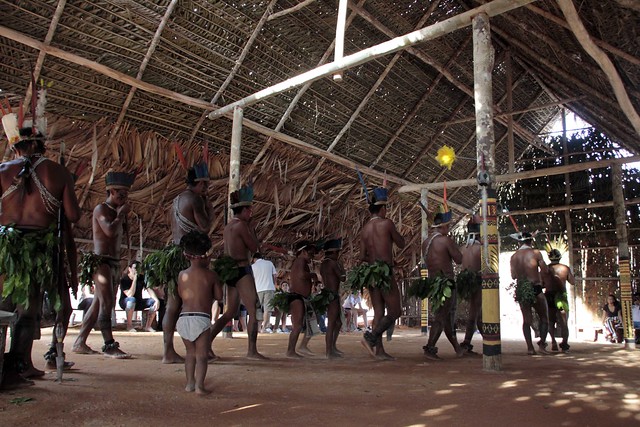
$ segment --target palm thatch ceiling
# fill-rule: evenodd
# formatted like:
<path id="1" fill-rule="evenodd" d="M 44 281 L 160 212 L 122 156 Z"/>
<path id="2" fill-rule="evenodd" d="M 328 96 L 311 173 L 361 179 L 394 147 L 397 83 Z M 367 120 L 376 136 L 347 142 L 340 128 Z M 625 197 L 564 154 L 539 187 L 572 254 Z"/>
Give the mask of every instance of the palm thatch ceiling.
<path id="1" fill-rule="evenodd" d="M 104 199 L 104 173 L 110 168 L 143 169 L 133 189 L 132 244 L 158 248 L 170 238 L 167 215 L 171 200 L 184 188 L 184 172 L 176 160 L 174 142 L 180 145 L 191 162 L 198 160 L 204 144 L 211 154 L 212 200 L 219 214 L 211 229 L 214 241 L 219 248 L 227 184 L 232 121 L 230 114 L 210 121 L 207 113 L 333 60 L 338 0 L 139 0 L 0 0 L 0 96 L 15 101 L 25 96 L 31 73 L 53 85 L 48 94 L 52 156 L 64 140 L 70 169 L 86 165 L 77 183 L 77 194 L 87 215 L 75 229 L 80 238 L 91 239 L 90 211 Z M 242 141 L 242 177 L 256 179 L 257 219 L 261 239 L 275 245 L 288 245 L 301 238 L 346 237 L 348 254 L 358 254 L 353 239 L 367 217 L 362 193 L 354 169 L 358 165 L 370 185 L 380 185 L 385 174 L 393 185 L 473 178 L 476 174 L 475 161 L 458 161 L 451 171 L 441 168 L 434 159 L 437 148 L 447 143 L 461 156 L 476 158 L 472 31 L 468 25 L 450 33 L 345 70 L 341 83 L 325 78 L 296 87 L 245 108 Z M 619 105 L 607 76 L 576 39 L 556 1 L 540 0 L 490 19 L 495 59 L 493 81 L 497 170 L 504 173 L 508 166 L 508 123 L 511 116 L 516 159 L 529 147 L 545 145 L 539 137 L 564 107 L 596 126 L 632 153 L 640 153 L 638 133 Z M 447 19 L 483 5 L 485 0 L 359 0 L 349 2 L 346 21 L 345 56 Z M 634 108 L 640 106 L 640 6 L 632 0 L 585 0 L 573 3 L 592 40 L 612 61 Z M 392 193 L 391 216 L 411 244 L 399 255 L 404 265 L 414 263 L 419 249 L 420 209 L 416 207 L 417 195 Z M 449 194 L 449 203 L 461 213 L 474 206 L 478 199 L 476 187 L 466 187 Z M 442 192 L 433 191 L 432 198 L 441 200 Z"/>

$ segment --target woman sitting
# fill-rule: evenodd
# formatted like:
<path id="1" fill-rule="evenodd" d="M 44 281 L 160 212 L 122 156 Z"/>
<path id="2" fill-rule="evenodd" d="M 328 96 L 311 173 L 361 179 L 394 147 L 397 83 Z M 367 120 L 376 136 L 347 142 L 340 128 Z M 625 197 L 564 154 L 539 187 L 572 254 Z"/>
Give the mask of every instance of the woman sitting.
<path id="1" fill-rule="evenodd" d="M 620 315 L 621 309 L 621 305 L 613 294 L 610 294 L 607 298 L 607 303 L 603 307 L 603 324 L 606 331 L 606 339 L 612 343 L 616 343 L 617 337 L 616 329 L 621 328 L 622 324 Z"/>

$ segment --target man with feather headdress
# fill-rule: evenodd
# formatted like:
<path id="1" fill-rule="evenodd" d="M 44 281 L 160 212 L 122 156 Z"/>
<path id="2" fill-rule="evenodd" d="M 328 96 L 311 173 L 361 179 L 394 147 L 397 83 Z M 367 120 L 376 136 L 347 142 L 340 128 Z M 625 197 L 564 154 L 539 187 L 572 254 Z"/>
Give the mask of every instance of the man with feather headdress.
<path id="1" fill-rule="evenodd" d="M 549 314 L 549 328 L 551 332 L 552 350 L 558 352 L 558 346 L 555 339 L 555 327 L 556 323 L 560 326 L 562 341 L 559 346 L 562 352 L 568 352 L 570 347 L 568 343 L 568 339 L 569 331 L 567 321 L 567 316 L 569 309 L 567 297 L 566 283 L 574 284 L 574 277 L 571 269 L 567 266 L 560 263 L 563 253 L 566 249 L 566 244 L 559 239 L 545 245 L 550 262 L 549 266 L 549 273 L 544 277 L 545 289 L 545 296 L 547 303 Z"/>
<path id="2" fill-rule="evenodd" d="M 548 274 L 549 269 L 543 259 L 539 250 L 532 247 L 533 243 L 533 235 L 528 232 L 520 232 L 509 235 L 522 244 L 510 258 L 511 277 L 516 281 L 516 301 L 520 306 L 523 318 L 523 332 L 529 355 L 537 354 L 532 343 L 531 330 L 533 321 L 532 308 L 536 310 L 540 320 L 540 340 L 537 345 L 541 354 L 548 354 L 546 347 L 546 338 L 549 328 L 549 321 L 547 304 L 543 294 L 542 277 Z"/>
<path id="3" fill-rule="evenodd" d="M 401 249 L 405 246 L 405 241 L 391 220 L 386 218 L 388 197 L 388 190 L 383 187 L 373 188 L 371 199 L 367 198 L 369 202 L 369 210 L 371 217 L 362 229 L 360 239 L 360 258 L 371 267 L 381 263 L 386 264 L 388 273 L 387 284 L 372 283 L 368 285 L 374 311 L 373 329 L 364 333 L 362 344 L 372 356 L 384 360 L 393 358 L 384 351 L 382 340 L 383 333 L 393 326 L 396 320 L 401 314 L 401 304 L 400 293 L 393 275 L 393 256 L 392 249 L 394 244 Z"/>
<path id="4" fill-rule="evenodd" d="M 244 186 L 230 194 L 230 205 L 234 216 L 224 228 L 223 235 L 225 256 L 235 264 L 236 275 L 226 280 L 227 290 L 227 298 L 224 313 L 216 320 L 211 329 L 211 342 L 219 334 L 227 323 L 232 320 L 239 307 L 241 299 L 247 310 L 249 319 L 247 323 L 248 343 L 247 357 L 254 359 L 266 359 L 257 350 L 258 321 L 262 321 L 262 314 L 255 285 L 251 264 L 252 257 L 259 249 L 259 242 L 252 221 L 253 186 L 249 184 Z M 219 274 L 223 278 L 226 274 Z"/>
<path id="5" fill-rule="evenodd" d="M 186 183 L 187 188 L 173 199 L 171 214 L 171 222 L 173 243 L 167 247 L 154 257 L 148 258 L 156 262 L 147 262 L 145 270 L 155 269 L 164 282 L 153 285 L 163 285 L 165 289 L 166 308 L 162 323 L 163 339 L 163 356 L 162 363 L 168 364 L 175 363 L 183 363 L 184 359 L 175 352 L 173 340 L 176 325 L 182 304 L 177 291 L 177 278 L 180 271 L 188 267 L 188 262 L 182 254 L 182 250 L 178 247 L 182 237 L 193 231 L 198 231 L 208 235 L 213 216 L 212 206 L 207 202 L 207 195 L 210 179 L 207 162 L 207 153 L 205 149 L 204 161 L 196 164 L 192 167 L 188 168 L 181 149 L 176 145 L 177 152 L 181 164 L 187 171 Z"/>
<path id="6" fill-rule="evenodd" d="M 39 338 L 39 318 L 42 305 L 41 296 L 44 291 L 48 292 L 54 308 L 59 308 L 56 258 L 59 248 L 56 233 L 56 226 L 61 208 L 68 222 L 77 222 L 81 213 L 75 194 L 72 176 L 65 167 L 48 159 L 43 155 L 47 129 L 44 109 L 46 100 L 45 90 L 41 89 L 31 103 L 31 118 L 27 118 L 22 105 L 17 113 L 13 111 L 8 101 L 1 107 L 3 128 L 9 145 L 16 155 L 16 159 L 0 164 L 0 275 L 5 275 L 0 287 L 2 298 L 0 309 L 19 313 L 12 336 L 10 350 L 4 361 L 2 386 L 6 388 L 28 383 L 24 378 L 41 376 L 45 373 L 32 365 L 31 352 L 34 338 Z"/>

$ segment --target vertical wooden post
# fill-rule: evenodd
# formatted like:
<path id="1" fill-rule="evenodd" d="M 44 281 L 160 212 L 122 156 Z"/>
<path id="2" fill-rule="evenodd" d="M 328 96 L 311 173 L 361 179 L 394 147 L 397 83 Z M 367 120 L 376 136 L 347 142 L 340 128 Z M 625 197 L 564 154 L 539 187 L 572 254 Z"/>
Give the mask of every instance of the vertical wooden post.
<path id="1" fill-rule="evenodd" d="M 338 12 L 336 30 L 335 48 L 334 63 L 342 60 L 344 56 L 344 41 L 346 28 L 346 24 L 347 8 L 348 0 L 339 0 Z M 333 75 L 333 80 L 337 82 L 341 82 L 343 78 L 343 74 L 341 70 Z"/>
<path id="2" fill-rule="evenodd" d="M 505 59 L 506 65 L 506 76 L 507 106 L 507 112 L 512 113 L 513 111 L 513 69 L 512 64 L 511 51 L 507 50 Z M 508 169 L 509 173 L 515 173 L 515 149 L 513 129 L 513 115 L 514 114 L 509 114 L 507 124 L 508 157 L 509 164 L 508 165 Z"/>
<path id="3" fill-rule="evenodd" d="M 564 210 L 565 227 L 567 235 L 568 259 L 568 265 L 572 272 L 575 272 L 575 257 L 574 253 L 572 229 L 571 214 L 570 210 Z M 573 336 L 577 338 L 577 333 L 578 329 L 577 324 L 576 301 L 576 286 L 567 288 L 569 308 L 570 313 L 567 320 L 569 325 L 573 330 Z M 566 132 L 566 109 L 562 109 L 562 125 L 563 157 L 565 166 L 569 164 L 569 157 Z M 565 173 L 564 177 L 565 181 L 565 204 L 570 206 L 572 199 L 570 177 L 570 173 Z"/>
<path id="4" fill-rule="evenodd" d="M 628 233 L 626 221 L 626 209 L 623 191 L 622 172 L 622 164 L 612 164 L 612 177 L 614 214 L 616 225 L 616 233 L 618 240 L 618 252 L 619 274 L 620 289 L 622 310 L 622 319 L 624 330 L 625 349 L 636 349 L 631 309 L 632 301 L 632 292 L 630 274 L 630 263 L 628 243 Z"/>
<path id="5" fill-rule="evenodd" d="M 482 296 L 483 370 L 496 371 L 502 370 L 500 327 L 499 277 L 499 257 L 497 221 L 497 208 L 495 192 L 491 187 L 491 181 L 495 176 L 495 141 L 493 119 L 492 73 L 494 62 L 494 52 L 491 42 L 491 35 L 488 15 L 481 13 L 473 18 L 474 91 L 476 118 L 476 132 L 478 181 L 481 193 L 482 215 L 481 239 L 483 244 L 482 257 Z"/>
<path id="6" fill-rule="evenodd" d="M 228 210 L 228 218 L 233 218 L 233 213 L 230 207 L 230 194 L 240 188 L 240 174 L 241 152 L 241 137 L 242 131 L 243 109 L 240 107 L 234 107 L 231 139 L 229 177 L 228 200 L 227 204 Z M 223 329 L 224 338 L 232 338 L 233 321 L 231 320 Z M 228 301 L 226 298 L 224 302 L 228 305 Z"/>
<path id="7" fill-rule="evenodd" d="M 421 302 L 421 318 L 420 316 L 421 332 L 422 335 L 428 335 L 428 299 L 424 298 Z M 428 220 L 427 213 L 421 209 L 421 242 L 424 243 L 428 237 Z M 420 269 L 419 273 L 421 278 L 427 278 L 427 270 L 425 260 L 425 254 L 423 251 L 423 244 L 421 244 Z M 421 189 L 421 202 L 425 208 L 428 208 L 428 189 Z"/>

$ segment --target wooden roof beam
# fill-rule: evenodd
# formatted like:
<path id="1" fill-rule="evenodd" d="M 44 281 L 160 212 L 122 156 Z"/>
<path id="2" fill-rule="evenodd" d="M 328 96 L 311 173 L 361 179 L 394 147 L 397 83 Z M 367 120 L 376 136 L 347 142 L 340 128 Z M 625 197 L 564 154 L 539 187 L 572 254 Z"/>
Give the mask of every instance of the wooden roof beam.
<path id="1" fill-rule="evenodd" d="M 435 39 L 456 30 L 470 26 L 472 17 L 482 12 L 490 16 L 496 16 L 535 1 L 536 0 L 494 0 L 494 1 L 419 30 L 395 38 L 344 57 L 341 61 L 329 63 L 308 71 L 232 103 L 210 113 L 209 118 L 214 119 L 231 111 L 236 107 L 245 107 L 289 90 L 294 87 L 326 77 L 342 71 L 409 47 L 416 44 Z"/>
<path id="2" fill-rule="evenodd" d="M 229 85 L 237 73 L 247 56 L 257 37 L 260 33 L 268 19 L 271 15 L 274 7 L 277 0 L 271 0 L 262 16 L 245 45 L 242 51 L 234 63 L 234 65 L 223 83 L 210 101 L 211 105 L 215 105 L 219 98 Z M 189 138 L 188 143 L 191 143 L 195 138 L 203 123 L 207 116 L 207 111 L 204 111 L 194 127 Z"/>
<path id="3" fill-rule="evenodd" d="M 470 99 L 474 99 L 474 89 L 467 86 L 463 83 L 444 67 L 437 62 L 424 52 L 412 46 L 406 48 L 407 52 L 413 55 L 421 61 L 437 70 L 441 74 L 458 89 L 467 95 Z M 522 138 L 526 140 L 532 145 L 552 155 L 551 150 L 538 137 L 521 126 L 515 126 L 514 129 Z M 397 35 L 381 23 L 378 19 L 362 8 L 358 8 L 354 6 L 353 9 L 357 11 L 364 19 L 384 34 L 393 39 Z M 508 122 L 508 118 L 502 117 L 498 117 L 495 119 L 506 126 Z M 497 105 L 493 105 L 494 110 L 499 113 L 503 111 Z M 468 13 L 477 9 L 473 9 L 464 13 Z"/>
<path id="4" fill-rule="evenodd" d="M 509 174 L 498 175 L 494 177 L 494 183 L 507 182 L 561 174 L 593 169 L 609 167 L 612 164 L 624 164 L 638 162 L 640 161 L 640 156 L 627 157 L 597 161 L 540 169 Z M 415 192 L 424 189 L 431 190 L 442 189 L 444 185 L 443 181 L 436 183 L 414 184 L 401 186 L 398 192 Z M 452 188 L 477 185 L 477 179 L 467 179 L 463 180 L 446 181 L 447 188 Z"/>

